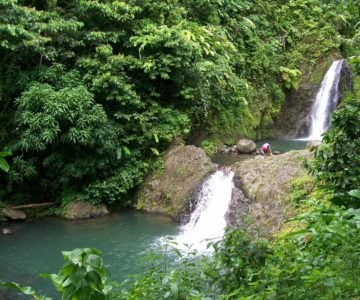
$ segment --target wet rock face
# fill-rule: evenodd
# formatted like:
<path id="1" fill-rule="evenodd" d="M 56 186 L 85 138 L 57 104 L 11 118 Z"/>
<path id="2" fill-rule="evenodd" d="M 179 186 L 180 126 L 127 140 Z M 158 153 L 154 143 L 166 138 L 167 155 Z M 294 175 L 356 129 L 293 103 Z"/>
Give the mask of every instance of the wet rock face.
<path id="1" fill-rule="evenodd" d="M 341 95 L 345 92 L 351 90 L 352 88 L 352 83 L 351 76 L 352 78 L 351 70 L 349 66 L 346 61 L 347 60 L 344 60 L 342 70 L 341 68 L 340 81 L 339 83 L 340 87 L 339 87 Z"/>
<path id="2" fill-rule="evenodd" d="M 311 123 L 311 116 L 310 116 L 312 107 L 324 76 L 333 61 L 338 60 L 342 58 L 340 53 L 331 53 L 328 57 L 324 57 L 319 60 L 315 68 L 306 73 L 313 74 L 310 76 L 305 77 L 298 90 L 294 90 L 289 93 L 286 98 L 286 101 L 282 107 L 280 113 L 276 118 L 273 123 L 266 128 L 261 128 L 261 132 L 263 136 L 275 138 L 300 138 L 308 136 L 309 134 Z M 340 95 L 340 103 L 341 101 L 341 96 L 346 91 L 351 90 L 351 72 L 349 67 L 344 60 L 341 72 L 339 85 Z"/>
<path id="3" fill-rule="evenodd" d="M 193 207 L 192 203 L 197 190 L 207 175 L 215 169 L 214 165 L 202 149 L 190 145 L 188 146 L 177 146 L 171 147 L 164 157 L 164 167 L 155 171 L 147 176 L 137 195 L 135 207 L 138 209 L 154 213 L 160 213 L 168 215 L 179 221 L 184 214 L 191 212 Z"/>
<path id="4" fill-rule="evenodd" d="M 15 210 L 8 207 L 6 207 L 2 209 L 2 213 L 7 219 L 12 220 L 25 220 L 26 218 L 26 214 L 23 212 L 19 210 Z"/>
<path id="5" fill-rule="evenodd" d="M 70 204 L 66 209 L 65 213 L 64 214 L 64 218 L 72 220 L 83 219 L 99 217 L 109 214 L 109 212 L 105 205 L 101 205 L 98 207 L 95 206 L 90 203 L 82 201 L 75 201 Z"/>
<path id="6" fill-rule="evenodd" d="M 316 95 L 320 85 L 308 84 L 300 86 L 298 90 L 288 95 L 287 100 L 275 122 L 269 135 L 275 138 L 289 138 L 304 137 L 308 136 L 310 128 L 311 122 L 311 118 L 310 116 L 313 102 L 315 101 Z"/>
<path id="7" fill-rule="evenodd" d="M 247 203 L 248 216 L 251 220 L 252 224 L 248 227 L 257 235 L 272 235 L 278 231 L 285 220 L 291 216 L 292 212 L 291 205 L 288 199 L 291 183 L 296 179 L 306 174 L 306 171 L 302 165 L 302 159 L 310 158 L 311 154 L 305 149 L 300 151 L 292 151 L 279 155 L 267 157 L 259 156 L 235 164 L 236 176 L 239 181 L 239 185 L 247 199 L 251 199 L 251 204 Z"/>
<path id="8" fill-rule="evenodd" d="M 235 178 L 235 185 L 232 191 L 232 198 L 227 212 L 225 217 L 228 225 L 246 230 L 248 229 L 248 223 L 247 225 L 248 219 L 249 209 L 251 204 L 251 200 L 246 197 L 241 189 L 237 187 Z"/>

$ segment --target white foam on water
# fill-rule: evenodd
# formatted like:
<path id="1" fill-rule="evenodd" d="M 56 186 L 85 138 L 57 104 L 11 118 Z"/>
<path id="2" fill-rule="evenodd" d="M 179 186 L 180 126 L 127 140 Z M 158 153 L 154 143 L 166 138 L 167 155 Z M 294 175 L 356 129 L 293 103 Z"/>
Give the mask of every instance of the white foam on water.
<path id="1" fill-rule="evenodd" d="M 175 238 L 175 240 L 181 249 L 183 244 L 192 245 L 191 248 L 201 252 L 211 251 L 211 249 L 207 249 L 207 244 L 210 240 L 214 240 L 222 238 L 224 234 L 226 226 L 226 220 L 225 216 L 231 200 L 233 185 L 233 181 L 234 172 L 219 170 L 208 178 L 204 183 L 198 196 L 197 205 L 191 216 L 190 221 L 181 227 L 180 233 Z"/>

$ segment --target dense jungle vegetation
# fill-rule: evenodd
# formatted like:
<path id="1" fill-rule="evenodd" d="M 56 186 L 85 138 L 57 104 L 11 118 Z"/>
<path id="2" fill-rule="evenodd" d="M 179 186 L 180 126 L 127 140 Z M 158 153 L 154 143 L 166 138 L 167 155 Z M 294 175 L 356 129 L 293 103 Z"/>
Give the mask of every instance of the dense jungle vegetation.
<path id="1" fill-rule="evenodd" d="M 1 101 L 0 124 L 0 147 L 10 163 L 11 168 L 7 175 L 1 173 L 1 199 L 10 203 L 35 202 L 54 200 L 64 203 L 79 199 L 99 203 L 106 203 L 120 208 L 130 206 L 130 194 L 142 180 L 145 172 L 154 165 L 158 155 L 168 147 L 174 137 L 200 134 L 205 137 L 203 147 L 212 149 L 219 142 L 226 143 L 240 136 L 255 138 L 260 127 L 270 123 L 279 111 L 289 89 L 297 88 L 299 82 L 308 80 L 312 69 L 320 59 L 340 48 L 348 56 L 354 56 L 354 44 L 358 43 L 359 13 L 356 1 L 327 1 L 323 0 L 281 1 L 220 0 L 116 1 L 43 1 L 1 0 L 0 5 L 0 97 Z"/>
<path id="2" fill-rule="evenodd" d="M 229 230 L 222 242 L 215 243 L 214 257 L 198 257 L 190 250 L 187 256 L 180 255 L 170 241 L 162 250 L 163 256 L 149 252 L 147 273 L 134 276 L 122 284 L 110 282 L 98 249 L 79 249 L 63 253 L 66 263 L 58 274 L 43 275 L 51 280 L 64 299 L 360 299 L 360 5 L 357 0 L 258 0 L 208 0 L 124 1 L 0 0 L 0 149 L 1 187 L 1 200 L 6 203 L 15 203 L 53 199 L 63 203 L 80 199 L 96 203 L 106 203 L 116 208 L 129 207 L 132 192 L 141 182 L 146 171 L 156 165 L 157 158 L 177 136 L 190 137 L 201 133 L 205 149 L 230 141 L 238 136 L 259 137 L 262 127 L 270 124 L 279 112 L 288 92 L 301 84 L 314 80 L 312 72 L 319 60 L 339 50 L 348 61 L 353 71 L 353 91 L 344 96 L 321 146 L 315 151 L 313 161 L 307 163 L 310 175 L 294 183 L 293 202 L 301 214 L 292 220 L 296 228 L 271 240 L 255 240 L 240 230 Z M 48 299 L 29 289 L 8 282 L 6 286 L 20 290 L 36 299 Z M 168 256 L 179 256 L 179 264 L 173 269 Z"/>

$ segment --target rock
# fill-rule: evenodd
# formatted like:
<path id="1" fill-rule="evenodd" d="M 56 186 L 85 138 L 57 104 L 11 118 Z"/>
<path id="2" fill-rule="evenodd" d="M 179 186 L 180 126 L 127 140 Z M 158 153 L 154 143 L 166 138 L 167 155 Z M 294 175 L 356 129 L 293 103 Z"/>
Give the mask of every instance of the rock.
<path id="1" fill-rule="evenodd" d="M 271 128 L 270 132 L 265 132 L 264 135 L 271 136 L 277 138 L 292 138 L 308 136 L 311 122 L 311 117 L 310 117 L 312 105 L 315 99 L 320 86 L 320 82 L 316 84 L 306 84 L 302 85 L 295 91 L 293 91 L 288 95 L 281 111 L 274 121 L 274 123 L 269 125 Z"/>
<path id="2" fill-rule="evenodd" d="M 279 151 L 273 151 L 272 153 L 275 155 L 280 155 L 282 153 Z"/>
<path id="3" fill-rule="evenodd" d="M 339 87 L 341 95 L 342 95 L 346 92 L 351 90 L 352 88 L 352 72 L 350 66 L 348 65 L 346 60 L 344 60 L 343 63 L 340 76 Z"/>
<path id="4" fill-rule="evenodd" d="M 191 145 L 187 146 L 179 146 L 171 147 L 163 157 L 164 164 L 164 168 L 159 169 L 148 175 L 137 193 L 135 208 L 153 213 L 160 213 L 168 215 L 175 219 L 180 220 L 185 213 L 192 211 L 192 201 L 197 190 L 206 176 L 215 169 L 215 165 L 211 161 L 202 149 Z"/>
<path id="5" fill-rule="evenodd" d="M 238 141 L 237 146 L 237 150 L 239 153 L 248 154 L 252 153 L 256 151 L 256 145 L 253 141 L 246 139 L 242 139 Z"/>
<path id="6" fill-rule="evenodd" d="M 228 225 L 246 230 L 247 228 L 246 224 L 247 220 L 247 216 L 249 211 L 249 209 L 251 202 L 244 194 L 241 189 L 237 188 L 236 179 L 235 178 L 235 186 L 233 187 L 231 200 L 229 204 L 229 207 L 225 217 Z"/>
<path id="7" fill-rule="evenodd" d="M 230 150 L 231 153 L 237 153 L 238 151 L 237 150 L 237 146 L 235 145 L 231 147 Z"/>
<path id="8" fill-rule="evenodd" d="M 2 230 L 2 234 L 5 235 L 10 235 L 14 234 L 14 231 L 10 229 L 6 228 L 3 228 Z"/>
<path id="9" fill-rule="evenodd" d="M 220 152 L 225 154 L 229 154 L 231 152 L 231 148 L 225 145 L 221 145 L 223 146 L 220 146 L 219 151 Z"/>
<path id="10" fill-rule="evenodd" d="M 248 215 L 253 222 L 252 227 L 252 231 L 259 235 L 263 236 L 272 235 L 278 231 L 285 220 L 292 215 L 291 205 L 287 199 L 290 192 L 290 186 L 295 179 L 307 174 L 307 172 L 302 164 L 302 158 L 310 158 L 311 154 L 305 149 L 300 151 L 291 151 L 279 155 L 267 157 L 259 156 L 239 162 L 234 165 L 236 172 L 236 176 L 240 182 L 240 186 L 246 197 L 252 201 L 248 209 Z"/>
<path id="11" fill-rule="evenodd" d="M 11 207 L 4 207 L 1 212 L 7 219 L 14 220 L 25 220 L 26 218 L 26 214 L 23 212 L 19 210 L 15 210 L 10 208 Z"/>
<path id="12" fill-rule="evenodd" d="M 95 206 L 88 202 L 82 201 L 75 201 L 68 205 L 64 214 L 64 218 L 72 220 L 80 219 L 84 219 L 98 217 L 104 216 L 109 214 L 109 212 L 106 206 L 104 205 L 100 205 L 99 207 Z"/>
<path id="13" fill-rule="evenodd" d="M 311 152 L 315 150 L 315 148 L 321 144 L 321 141 L 315 140 L 308 142 L 306 146 L 306 149 L 310 151 Z"/>
<path id="14" fill-rule="evenodd" d="M 186 144 L 185 143 L 185 142 L 182 136 L 178 136 L 174 138 L 171 144 L 173 146 L 177 146 Z"/>

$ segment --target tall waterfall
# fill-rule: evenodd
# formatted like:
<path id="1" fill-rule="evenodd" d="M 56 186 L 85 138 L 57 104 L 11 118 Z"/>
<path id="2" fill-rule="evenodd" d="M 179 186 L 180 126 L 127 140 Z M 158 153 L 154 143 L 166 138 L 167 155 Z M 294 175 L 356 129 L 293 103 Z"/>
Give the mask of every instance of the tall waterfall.
<path id="1" fill-rule="evenodd" d="M 335 108 L 340 97 L 339 88 L 340 75 L 344 59 L 333 62 L 321 83 L 321 86 L 317 94 L 316 99 L 313 105 L 311 115 L 311 122 L 310 133 L 306 140 L 320 140 L 322 139 L 321 135 L 326 131 L 329 125 L 330 114 Z"/>
<path id="2" fill-rule="evenodd" d="M 207 240 L 221 238 L 224 233 L 226 225 L 225 215 L 228 209 L 231 199 L 233 184 L 232 180 L 235 172 L 230 171 L 224 172 L 223 170 L 219 170 L 205 181 L 199 194 L 196 208 L 192 214 L 189 222 L 181 228 L 180 234 L 175 238 L 179 245 L 185 244 L 192 245 L 192 249 L 195 249 L 199 251 L 206 251 Z"/>

